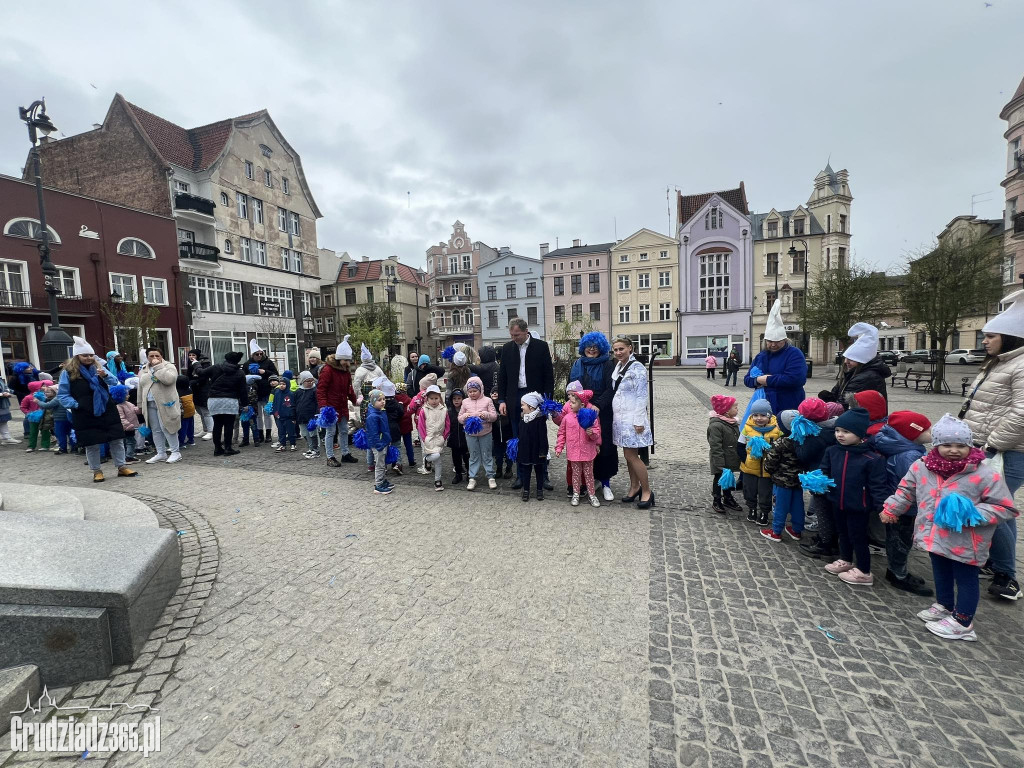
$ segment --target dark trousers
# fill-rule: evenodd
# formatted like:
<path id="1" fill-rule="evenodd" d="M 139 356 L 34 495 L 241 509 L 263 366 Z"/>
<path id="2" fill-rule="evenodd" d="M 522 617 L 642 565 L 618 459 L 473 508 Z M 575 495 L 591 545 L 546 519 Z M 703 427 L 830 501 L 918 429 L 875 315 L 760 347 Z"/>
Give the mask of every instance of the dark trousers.
<path id="1" fill-rule="evenodd" d="M 452 448 L 452 458 L 454 471 L 458 474 L 468 473 L 469 463 L 469 450 L 463 451 Z"/>
<path id="2" fill-rule="evenodd" d="M 406 449 L 408 461 L 410 467 L 415 466 L 416 463 L 415 458 L 415 454 L 413 444 L 413 436 L 411 432 L 402 435 L 402 441 Z"/>
<path id="3" fill-rule="evenodd" d="M 71 425 L 70 420 L 55 420 L 54 423 L 53 433 L 57 440 L 61 451 L 66 453 L 68 449 L 71 430 Z"/>
<path id="4" fill-rule="evenodd" d="M 497 428 L 492 430 L 492 455 L 494 458 L 496 475 L 501 473 L 502 463 L 505 462 L 511 467 L 512 462 L 508 460 L 506 455 L 507 441 L 507 434 L 505 440 L 501 439 L 501 430 Z"/>
<path id="5" fill-rule="evenodd" d="M 749 511 L 759 510 L 764 515 L 770 514 L 772 507 L 772 483 L 771 478 L 746 473 L 742 473 L 743 493 Z"/>
<path id="6" fill-rule="evenodd" d="M 536 474 L 538 491 L 542 490 L 544 480 L 546 476 L 546 461 L 540 461 L 533 464 L 526 464 L 520 463 L 517 465 L 518 469 L 518 478 L 522 484 L 524 490 L 529 493 L 531 486 L 531 472 Z"/>
<path id="7" fill-rule="evenodd" d="M 724 386 L 728 386 L 731 379 L 733 386 L 737 386 L 738 371 L 727 371 Z"/>
<path id="8" fill-rule="evenodd" d="M 706 378 L 713 380 L 716 378 L 716 369 L 712 368 L 706 369 L 707 374 Z"/>
<path id="9" fill-rule="evenodd" d="M 732 489 L 723 491 L 719 485 L 719 481 L 724 471 L 720 470 L 714 474 L 712 487 L 713 501 L 719 504 L 723 498 L 732 504 L 734 501 Z M 732 470 L 723 470 L 727 472 Z"/>
<path id="10" fill-rule="evenodd" d="M 297 443 L 298 431 L 297 423 L 294 419 L 286 417 L 281 417 L 277 419 L 278 433 L 280 444 L 283 445 L 290 443 L 293 447 Z"/>
<path id="11" fill-rule="evenodd" d="M 836 547 L 838 539 L 838 535 L 833 507 L 826 496 L 812 493 L 808 507 L 809 512 L 815 516 L 818 522 L 818 541 L 827 546 Z"/>
<path id="12" fill-rule="evenodd" d="M 219 414 L 214 416 L 213 441 L 216 449 L 230 449 L 234 427 L 235 416 L 231 414 Z"/>
<path id="13" fill-rule="evenodd" d="M 979 588 L 980 568 L 935 554 L 930 552 L 937 602 L 954 613 L 955 618 L 964 626 L 968 626 L 976 612 L 979 601 Z"/>
<path id="14" fill-rule="evenodd" d="M 908 574 L 908 557 L 913 545 L 916 517 L 912 515 L 904 515 L 899 517 L 895 523 L 886 525 L 885 545 L 889 570 L 899 579 L 905 579 Z"/>
<path id="15" fill-rule="evenodd" d="M 514 403 L 506 402 L 506 409 L 511 428 L 513 438 L 518 439 L 518 429 L 521 412 L 521 397 L 531 391 L 525 388 L 517 389 L 516 399 Z"/>
<path id="16" fill-rule="evenodd" d="M 853 563 L 864 573 L 869 573 L 871 563 L 870 556 L 868 531 L 869 527 L 869 514 L 868 510 L 856 511 L 840 509 L 837 504 L 833 506 L 839 540 L 840 558 Z"/>
<path id="17" fill-rule="evenodd" d="M 250 434 L 252 437 L 254 442 L 258 443 L 262 441 L 256 439 L 257 436 L 261 434 L 254 419 L 250 419 L 241 422 L 242 432 L 242 443 L 248 445 L 250 442 Z"/>

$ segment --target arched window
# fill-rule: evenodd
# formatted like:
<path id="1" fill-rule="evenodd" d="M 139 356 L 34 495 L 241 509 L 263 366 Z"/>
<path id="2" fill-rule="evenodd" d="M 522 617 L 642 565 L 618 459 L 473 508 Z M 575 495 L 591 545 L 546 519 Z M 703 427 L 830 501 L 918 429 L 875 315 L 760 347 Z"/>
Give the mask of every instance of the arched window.
<path id="1" fill-rule="evenodd" d="M 136 238 L 124 238 L 118 243 L 117 250 L 118 254 L 151 259 L 155 258 L 154 250 L 148 244 L 141 240 Z"/>
<path id="2" fill-rule="evenodd" d="M 4 230 L 4 234 L 14 237 L 19 237 L 29 239 L 38 240 L 41 230 L 40 222 L 38 220 L 29 218 L 16 218 L 8 221 L 5 225 Z M 53 228 L 48 226 L 49 239 L 52 244 L 61 244 L 61 240 L 59 236 Z"/>
<path id="3" fill-rule="evenodd" d="M 452 325 L 460 325 L 461 314 L 459 310 L 454 310 L 452 314 Z"/>
<path id="4" fill-rule="evenodd" d="M 233 252 L 232 242 L 230 239 L 226 239 L 225 242 L 224 252 L 227 254 L 232 254 Z"/>
<path id="5" fill-rule="evenodd" d="M 465 324 L 471 326 L 474 322 L 474 316 L 472 310 L 465 310 Z"/>

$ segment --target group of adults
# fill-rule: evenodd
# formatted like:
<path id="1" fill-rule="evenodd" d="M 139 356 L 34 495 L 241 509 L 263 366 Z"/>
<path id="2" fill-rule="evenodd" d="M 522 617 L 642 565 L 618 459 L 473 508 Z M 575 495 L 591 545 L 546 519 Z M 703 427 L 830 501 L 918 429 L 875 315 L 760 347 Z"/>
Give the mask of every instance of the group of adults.
<path id="1" fill-rule="evenodd" d="M 1002 300 L 1007 309 L 987 322 L 982 330 L 986 357 L 958 414 L 971 428 L 976 447 L 983 449 L 989 458 L 1002 462 L 1003 475 L 1011 494 L 1015 494 L 1024 482 L 1024 291 L 1018 291 Z M 762 388 L 775 413 L 797 408 L 804 399 L 807 370 L 804 354 L 789 343 L 781 315 L 781 306 L 777 300 L 770 313 L 764 336 L 764 348 L 751 362 L 755 375 L 747 373 L 743 381 L 748 388 Z M 851 395 L 871 391 L 878 392 L 887 405 L 888 397 L 886 381 L 893 373 L 878 354 L 878 329 L 868 323 L 856 323 L 847 332 L 853 341 L 844 353 L 844 361 L 833 387 L 818 394 L 821 399 L 845 404 Z M 1022 596 L 1016 573 L 1017 523 L 1012 519 L 1000 523 L 993 538 L 988 566 L 994 576 L 989 592 L 1014 601 Z"/>

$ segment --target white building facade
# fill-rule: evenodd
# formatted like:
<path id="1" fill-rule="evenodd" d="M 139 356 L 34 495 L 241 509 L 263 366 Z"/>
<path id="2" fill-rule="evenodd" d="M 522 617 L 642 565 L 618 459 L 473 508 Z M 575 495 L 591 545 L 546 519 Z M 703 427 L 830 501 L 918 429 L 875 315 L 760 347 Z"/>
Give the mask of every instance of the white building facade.
<path id="1" fill-rule="evenodd" d="M 545 338 L 543 277 L 541 261 L 513 253 L 508 247 L 498 249 L 496 257 L 481 264 L 478 268 L 477 278 L 481 312 L 483 345 L 496 345 L 505 343 L 509 339 L 508 326 L 512 319 L 519 317 L 527 321 L 532 333 L 539 338 Z"/>

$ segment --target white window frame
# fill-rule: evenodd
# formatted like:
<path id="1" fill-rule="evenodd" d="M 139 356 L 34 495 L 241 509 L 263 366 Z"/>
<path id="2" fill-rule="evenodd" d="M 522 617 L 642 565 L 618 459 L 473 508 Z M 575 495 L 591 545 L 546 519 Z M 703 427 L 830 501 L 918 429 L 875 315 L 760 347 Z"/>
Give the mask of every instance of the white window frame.
<path id="1" fill-rule="evenodd" d="M 223 207 L 227 207 L 230 205 L 230 201 L 229 197 L 225 191 L 220 193 L 221 204 Z"/>
<path id="2" fill-rule="evenodd" d="M 186 194 L 190 194 L 190 184 L 187 182 L 179 180 L 175 180 L 174 185 L 176 193 Z"/>
<path id="3" fill-rule="evenodd" d="M 326 330 L 329 333 L 333 333 L 335 330 L 335 321 L 333 315 L 328 315 L 325 320 Z"/>
<path id="4" fill-rule="evenodd" d="M 71 278 L 74 288 L 74 294 L 68 294 L 62 291 L 59 296 L 66 299 L 71 298 L 82 298 L 80 274 L 80 269 L 76 267 L 68 267 L 54 264 L 58 271 L 59 277 L 61 272 L 67 272 L 71 273 Z M 58 280 L 63 289 L 63 279 Z"/>
<path id="5" fill-rule="evenodd" d="M 670 321 L 672 318 L 672 308 L 670 302 L 661 302 L 659 305 L 659 321 Z"/>
<path id="6" fill-rule="evenodd" d="M 121 239 L 117 245 L 116 252 L 121 255 L 131 256 L 137 258 L 156 259 L 156 253 L 152 246 L 147 242 L 137 237 L 127 237 Z M 150 255 L 148 256 L 135 253 L 126 253 L 122 251 L 122 245 L 128 242 L 137 242 L 144 246 L 149 251 Z"/>
<path id="7" fill-rule="evenodd" d="M 629 255 L 627 254 L 620 254 L 620 263 L 628 263 L 629 259 Z"/>
<path id="8" fill-rule="evenodd" d="M 310 292 L 300 292 L 301 309 L 303 318 L 307 315 L 311 314 L 312 301 Z"/>
<path id="9" fill-rule="evenodd" d="M 7 264 L 14 264 L 18 265 L 23 287 L 22 291 L 12 291 L 6 281 L 6 277 L 4 282 L 0 282 L 0 293 L 23 293 L 26 297 L 23 304 L 16 304 L 12 298 L 9 302 L 9 306 L 27 307 L 31 307 L 31 297 L 30 278 L 27 261 L 0 258 L 0 263 Z"/>
<path id="10" fill-rule="evenodd" d="M 263 200 L 256 198 L 252 198 L 254 222 L 262 225 L 264 222 L 264 217 Z"/>
<path id="11" fill-rule="evenodd" d="M 282 207 L 278 207 L 278 230 L 282 232 L 287 232 L 287 210 Z"/>
<path id="12" fill-rule="evenodd" d="M 250 238 L 246 237 L 239 237 L 239 253 L 241 261 L 247 263 L 251 263 L 252 255 L 252 242 Z"/>
<path id="13" fill-rule="evenodd" d="M 285 195 L 290 195 L 290 188 L 289 179 L 286 177 L 282 177 L 281 181 L 282 183 L 282 190 Z"/>
<path id="14" fill-rule="evenodd" d="M 260 266 L 267 266 L 267 256 L 266 243 L 262 241 L 252 240 L 251 263 Z"/>
<path id="15" fill-rule="evenodd" d="M 618 290 L 622 291 L 626 290 L 630 290 L 630 274 L 619 274 L 618 277 Z"/>
<path id="16" fill-rule="evenodd" d="M 664 259 L 668 258 L 668 251 L 666 250 L 662 250 L 659 255 L 659 259 Z"/>
<path id="17" fill-rule="evenodd" d="M 261 298 L 266 299 L 276 300 L 280 303 L 282 310 L 280 314 L 272 316 L 287 318 L 294 318 L 294 298 L 292 289 L 283 288 L 276 286 L 269 286 L 257 284 L 253 286 L 253 294 L 257 302 L 257 314 L 262 315 L 259 309 L 259 301 Z"/>
<path id="18" fill-rule="evenodd" d="M 637 289 L 649 289 L 651 286 L 651 280 L 650 282 L 651 272 L 641 272 L 637 274 L 638 279 L 637 284 L 638 282 Z"/>
<path id="19" fill-rule="evenodd" d="M 314 318 L 314 323 L 315 333 L 319 334 L 323 333 L 324 325 L 324 318 L 320 317 Z"/>
<path id="20" fill-rule="evenodd" d="M 264 180 L 265 186 L 269 188 L 273 188 L 273 175 L 271 169 L 264 169 Z"/>
<path id="21" fill-rule="evenodd" d="M 204 312 L 235 314 L 244 314 L 244 307 L 241 282 L 194 275 L 189 275 L 189 289 L 194 307 Z"/>
<path id="22" fill-rule="evenodd" d="M 659 271 L 658 287 L 671 287 L 671 273 L 670 269 L 665 271 Z"/>
<path id="23" fill-rule="evenodd" d="M 135 303 L 138 299 L 138 292 L 137 279 L 136 275 L 111 272 L 108 275 L 108 281 L 109 291 L 111 295 L 117 290 L 121 297 L 120 299 L 113 299 L 111 300 L 120 303 Z M 124 295 L 120 290 L 123 286 L 123 281 L 119 281 L 117 285 L 115 285 L 114 277 L 121 278 L 128 278 L 131 284 L 132 296 L 130 299 L 126 299 Z"/>
<path id="24" fill-rule="evenodd" d="M 638 305 L 638 322 L 643 323 L 649 323 L 651 320 L 651 305 L 648 303 Z"/>
<path id="25" fill-rule="evenodd" d="M 630 323 L 630 309 L 631 309 L 630 305 L 619 305 L 618 309 L 619 311 L 619 323 Z"/>
<path id="26" fill-rule="evenodd" d="M 646 252 L 642 252 L 640 253 L 639 254 L 639 261 L 648 261 L 649 259 L 649 254 Z"/>
<path id="27" fill-rule="evenodd" d="M 254 172 L 253 164 L 249 161 L 244 161 L 244 167 L 245 175 L 247 179 L 252 180 Z"/>
<path id="28" fill-rule="evenodd" d="M 283 270 L 297 274 L 302 274 L 302 254 L 295 249 L 281 248 Z"/>
<path id="29" fill-rule="evenodd" d="M 235 192 L 236 202 L 236 213 L 239 218 L 248 220 L 248 197 L 246 194 L 239 192 Z"/>
<path id="30" fill-rule="evenodd" d="M 289 211 L 289 228 L 288 230 L 290 234 L 297 236 L 301 236 L 301 222 L 299 214 Z"/>
<path id="31" fill-rule="evenodd" d="M 168 285 L 167 280 L 163 278 L 158 278 L 142 276 L 142 284 L 143 288 L 142 292 L 143 302 L 148 305 L 157 306 L 169 306 Z M 156 287 L 158 285 L 163 294 L 163 301 L 150 301 L 147 294 L 147 288 Z M 146 285 L 148 280 L 154 285 Z"/>
<path id="32" fill-rule="evenodd" d="M 33 223 L 37 229 L 41 226 L 38 219 L 27 217 L 16 217 L 7 221 L 4 227 L 3 234 L 12 237 L 30 240 L 38 240 L 38 237 L 25 237 L 21 235 L 11 234 L 10 230 L 12 226 L 20 222 L 25 221 Z M 49 234 L 49 243 L 59 246 L 62 242 L 59 236 L 52 226 L 47 225 L 47 229 Z"/>
<path id="33" fill-rule="evenodd" d="M 224 254 L 234 254 L 232 242 L 230 238 L 226 238 L 224 242 Z"/>

